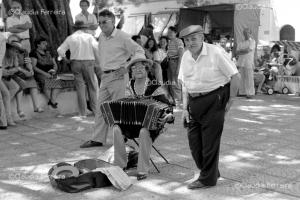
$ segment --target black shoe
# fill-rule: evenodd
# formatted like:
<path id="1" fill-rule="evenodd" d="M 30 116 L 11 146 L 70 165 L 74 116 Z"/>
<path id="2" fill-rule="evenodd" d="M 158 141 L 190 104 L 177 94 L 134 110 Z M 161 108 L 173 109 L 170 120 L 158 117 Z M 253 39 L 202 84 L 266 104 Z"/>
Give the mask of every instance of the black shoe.
<path id="1" fill-rule="evenodd" d="M 7 129 L 7 126 L 0 126 L 0 129 L 3 130 Z"/>
<path id="2" fill-rule="evenodd" d="M 48 102 L 48 106 L 49 104 L 52 108 L 56 109 L 58 105 L 58 103 L 53 103 L 50 99 Z"/>
<path id="3" fill-rule="evenodd" d="M 194 189 L 207 188 L 212 186 L 209 186 L 205 185 L 199 180 L 197 180 L 193 182 L 189 184 L 188 184 L 187 188 L 190 189 Z"/>
<path id="4" fill-rule="evenodd" d="M 103 143 L 90 140 L 86 142 L 81 145 L 80 144 L 80 148 L 85 148 L 96 147 L 103 146 Z"/>
<path id="5" fill-rule="evenodd" d="M 137 174 L 137 180 L 139 181 L 147 178 L 147 174 Z"/>
<path id="6" fill-rule="evenodd" d="M 93 111 L 90 105 L 90 101 L 87 101 L 87 109 L 92 112 L 93 112 Z"/>

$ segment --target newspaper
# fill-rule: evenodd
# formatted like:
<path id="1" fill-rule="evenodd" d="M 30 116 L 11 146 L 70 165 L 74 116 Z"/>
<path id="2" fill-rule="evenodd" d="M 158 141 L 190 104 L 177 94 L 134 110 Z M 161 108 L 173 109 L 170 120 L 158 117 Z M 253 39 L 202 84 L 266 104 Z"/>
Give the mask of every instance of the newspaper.
<path id="1" fill-rule="evenodd" d="M 92 171 L 99 171 L 105 174 L 113 185 L 114 186 L 118 189 L 123 191 L 128 189 L 132 184 L 130 179 L 126 173 L 118 166 L 110 166 L 112 167 L 97 168 Z"/>

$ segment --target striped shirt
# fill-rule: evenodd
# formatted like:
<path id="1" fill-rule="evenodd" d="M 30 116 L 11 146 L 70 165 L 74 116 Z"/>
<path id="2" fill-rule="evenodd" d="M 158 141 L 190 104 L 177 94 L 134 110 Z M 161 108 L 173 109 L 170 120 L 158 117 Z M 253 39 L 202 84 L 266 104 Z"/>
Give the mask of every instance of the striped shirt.
<path id="1" fill-rule="evenodd" d="M 179 49 L 184 49 L 184 45 L 181 39 L 177 38 L 173 39 L 175 40 L 170 40 L 168 44 L 168 57 L 173 58 L 175 58 L 179 56 Z"/>

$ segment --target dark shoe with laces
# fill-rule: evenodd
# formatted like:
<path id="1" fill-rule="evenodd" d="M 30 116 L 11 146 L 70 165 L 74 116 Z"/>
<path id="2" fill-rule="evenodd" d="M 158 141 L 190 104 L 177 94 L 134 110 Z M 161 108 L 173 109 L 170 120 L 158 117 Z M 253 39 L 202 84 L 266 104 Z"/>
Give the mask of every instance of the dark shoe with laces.
<path id="1" fill-rule="evenodd" d="M 103 146 L 103 143 L 95 141 L 90 140 L 86 142 L 81 145 L 80 144 L 80 148 L 84 148 L 97 147 Z"/>
<path id="2" fill-rule="evenodd" d="M 50 100 L 49 99 L 48 106 L 49 104 L 52 108 L 56 109 L 58 105 L 58 103 L 54 103 Z"/>
<path id="3" fill-rule="evenodd" d="M 187 188 L 193 190 L 194 189 L 207 188 L 212 186 L 204 185 L 200 180 L 196 180 L 196 181 L 191 182 L 193 183 L 188 184 Z"/>

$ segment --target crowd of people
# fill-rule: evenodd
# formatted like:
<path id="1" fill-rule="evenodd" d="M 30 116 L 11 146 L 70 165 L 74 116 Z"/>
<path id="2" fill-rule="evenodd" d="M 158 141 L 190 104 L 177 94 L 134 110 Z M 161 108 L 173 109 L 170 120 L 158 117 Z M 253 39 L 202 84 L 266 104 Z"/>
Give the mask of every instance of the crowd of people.
<path id="1" fill-rule="evenodd" d="M 169 26 L 167 36 L 162 36 L 157 40 L 150 33 L 144 44 L 140 35 L 131 36 L 115 27 L 115 16 L 110 10 L 104 10 L 99 13 L 98 19 L 92 14 L 87 11 L 90 4 L 88 0 L 81 0 L 80 5 L 82 12 L 75 17 L 74 33 L 67 37 L 57 50 L 60 59 L 55 58 L 48 50 L 48 41 L 44 38 L 39 38 L 34 41 L 34 48 L 31 48 L 29 41 L 29 30 L 32 26 L 29 17 L 16 11 L 7 21 L 7 25 L 10 36 L 6 38 L 0 34 L 1 47 L 0 92 L 0 128 L 4 129 L 8 126 L 17 125 L 12 117 L 12 101 L 16 101 L 16 109 L 20 118 L 24 118 L 25 114 L 22 110 L 22 92 L 28 92 L 32 98 L 34 112 L 43 112 L 37 97 L 39 87 L 48 99 L 48 105 L 55 109 L 58 105 L 56 99 L 60 89 L 64 87 L 65 83 L 55 78 L 58 71 L 58 59 L 70 64 L 71 72 L 75 75 L 74 83 L 78 98 L 79 115 L 84 119 L 87 115 L 87 109 L 91 110 L 95 117 L 95 123 L 91 139 L 82 144 L 80 148 L 99 147 L 106 143 L 107 136 L 112 129 L 114 138 L 115 158 L 115 163 L 124 169 L 127 163 L 124 141 L 125 132 L 138 132 L 141 151 L 138 158 L 137 175 L 138 180 L 146 178 L 149 170 L 151 145 L 161 131 L 164 124 L 174 121 L 172 113 L 173 107 L 182 109 L 182 119 L 187 129 L 190 149 L 197 166 L 201 171 L 199 178 L 187 187 L 191 189 L 214 186 L 220 176 L 218 165 L 220 141 L 223 128 L 225 115 L 229 110 L 240 86 L 239 94 L 250 98 L 255 94 L 254 81 L 257 75 L 254 74 L 254 64 L 255 41 L 251 36 L 251 29 L 244 29 L 245 40 L 237 45 L 237 61 L 236 66 L 226 46 L 226 39 L 221 37 L 220 46 L 204 43 L 204 32 L 201 26 L 197 25 L 188 26 L 179 33 L 174 26 Z M 120 99 L 126 97 L 134 98 L 149 97 L 168 104 L 171 112 L 159 120 L 160 128 L 156 132 L 155 138 L 151 131 L 143 127 L 132 127 L 117 125 L 110 127 L 105 121 L 99 105 L 104 102 Z M 13 0 L 11 9 L 22 9 L 20 2 Z M 99 24 L 102 32 L 97 40 L 94 35 Z M 259 79 L 258 93 L 260 92 L 263 80 Z M 272 59 L 265 54 L 260 59 Z M 242 77 L 242 84 L 239 84 L 239 73 Z M 275 49 L 271 57 L 276 58 Z M 70 58 L 65 54 L 70 51 Z M 260 60 L 262 66 L 266 61 Z"/>

